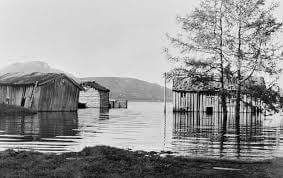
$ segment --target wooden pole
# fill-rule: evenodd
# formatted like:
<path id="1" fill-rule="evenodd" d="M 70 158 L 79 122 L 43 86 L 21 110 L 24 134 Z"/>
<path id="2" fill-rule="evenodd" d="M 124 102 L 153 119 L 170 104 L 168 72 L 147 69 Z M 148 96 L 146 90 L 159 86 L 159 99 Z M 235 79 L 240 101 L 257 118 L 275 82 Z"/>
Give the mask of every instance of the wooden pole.
<path id="1" fill-rule="evenodd" d="M 167 98 L 166 91 L 167 87 L 166 86 L 166 71 L 164 74 L 164 113 L 166 113 L 166 96 Z"/>

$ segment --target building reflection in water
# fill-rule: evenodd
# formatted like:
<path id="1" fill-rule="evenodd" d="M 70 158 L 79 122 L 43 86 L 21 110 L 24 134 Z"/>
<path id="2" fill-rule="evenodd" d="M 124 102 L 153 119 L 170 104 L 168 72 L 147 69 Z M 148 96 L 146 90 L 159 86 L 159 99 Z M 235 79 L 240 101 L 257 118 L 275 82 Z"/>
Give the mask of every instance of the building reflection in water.
<path id="1" fill-rule="evenodd" d="M 80 144 L 80 140 L 83 139 L 81 135 L 78 120 L 78 113 L 74 112 L 41 112 L 37 114 L 32 116 L 4 116 L 0 118 L 0 150 L 3 150 L 11 148 L 24 149 L 30 149 L 38 151 L 55 152 L 63 152 L 72 150 L 76 150 L 77 146 Z M 87 118 L 93 118 L 93 120 L 105 120 L 109 119 L 109 109 L 101 109 L 91 108 L 82 112 L 80 117 Z"/>
<path id="2" fill-rule="evenodd" d="M 109 108 L 100 108 L 98 114 L 99 112 L 99 114 L 98 118 L 102 120 L 109 119 Z"/>
<path id="3" fill-rule="evenodd" d="M 10 135 L 23 135 L 27 137 L 31 135 L 34 139 L 47 138 L 52 138 L 58 136 L 74 136 L 77 134 L 78 124 L 78 118 L 77 113 L 73 112 L 42 112 L 32 116 L 8 116 L 0 118 L 0 128 L 2 133 Z"/>
<path id="4" fill-rule="evenodd" d="M 215 113 L 211 116 L 201 112 L 190 112 L 188 113 L 174 113 L 173 122 L 173 139 L 172 137 L 173 150 L 186 155 L 201 157 L 232 158 L 250 159 L 257 158 L 267 158 L 271 157 L 273 152 L 278 144 L 277 138 L 279 129 L 275 128 L 267 128 L 263 126 L 264 115 L 249 113 L 241 113 L 241 118 L 240 123 L 235 124 L 234 114 L 228 114 L 227 122 L 223 122 L 222 113 Z"/>
<path id="5" fill-rule="evenodd" d="M 107 108 L 87 108 L 85 109 L 80 109 L 78 112 L 80 116 L 80 118 L 90 118 L 102 120 L 105 120 L 109 119 L 109 109 Z"/>

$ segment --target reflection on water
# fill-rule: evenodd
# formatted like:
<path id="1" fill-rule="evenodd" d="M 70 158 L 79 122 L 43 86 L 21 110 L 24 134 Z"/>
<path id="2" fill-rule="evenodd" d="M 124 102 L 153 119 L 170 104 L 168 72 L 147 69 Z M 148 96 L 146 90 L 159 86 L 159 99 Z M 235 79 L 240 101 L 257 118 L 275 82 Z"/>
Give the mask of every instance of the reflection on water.
<path id="1" fill-rule="evenodd" d="M 70 138 L 77 135 L 78 131 L 78 118 L 77 113 L 67 112 L 45 112 L 32 116 L 7 116 L 1 117 L 0 122 L 0 147 L 2 151 L 8 148 L 27 149 L 31 149 L 41 151 L 48 151 L 51 147 L 55 151 L 67 151 L 64 149 L 65 145 L 64 142 L 74 142 L 67 139 L 60 140 L 59 136 L 66 136 Z M 58 140 L 54 139 L 54 138 L 58 137 Z"/>
<path id="2" fill-rule="evenodd" d="M 259 159 L 269 158 L 273 156 L 275 151 L 279 144 L 278 137 L 280 125 L 276 128 L 263 127 L 263 122 L 265 118 L 261 115 L 257 115 L 250 113 L 241 113 L 241 118 L 240 123 L 236 123 L 232 114 L 228 115 L 227 123 L 224 122 L 221 113 L 216 113 L 213 115 L 206 115 L 202 113 L 174 113 L 173 132 L 173 137 L 172 141 L 175 151 L 181 154 L 185 154 L 193 156 L 206 157 L 217 157 L 231 159 L 231 158 L 252 159 L 254 158 Z"/>
<path id="3" fill-rule="evenodd" d="M 17 116 L 19 117 L 12 116 L 2 117 L 0 120 L 0 128 L 3 133 L 3 130 L 6 134 L 13 135 L 18 135 L 16 134 L 22 135 L 29 136 L 36 140 L 42 138 L 50 138 L 58 136 L 64 136 L 66 135 L 71 136 L 76 135 L 76 131 L 72 130 L 78 128 L 78 122 L 77 113 L 67 112 L 63 113 L 57 112 L 51 112 L 47 113 L 40 113 L 36 115 L 32 116 Z"/>
<path id="4" fill-rule="evenodd" d="M 282 126 L 281 121 L 281 116 L 265 117 L 261 115 L 254 115 L 250 113 L 242 113 L 240 123 L 236 124 L 233 115 L 228 115 L 228 120 L 224 123 L 221 112 L 213 115 L 207 115 L 204 113 L 172 113 L 172 107 L 170 104 L 166 114 L 164 116 L 162 103 L 136 102 L 138 103 L 130 103 L 128 109 L 124 109 L 102 110 L 94 108 L 83 109 L 78 111 L 78 113 L 50 113 L 40 113 L 34 116 L 0 117 L 0 150 L 4 150 L 8 148 L 25 149 L 30 149 L 45 152 L 55 152 L 78 151 L 82 149 L 86 146 L 106 145 L 137 150 L 156 151 L 172 151 L 176 154 L 197 157 L 212 157 L 230 159 L 260 159 L 269 158 L 274 156 L 283 157 L 283 149 L 281 141 Z"/>

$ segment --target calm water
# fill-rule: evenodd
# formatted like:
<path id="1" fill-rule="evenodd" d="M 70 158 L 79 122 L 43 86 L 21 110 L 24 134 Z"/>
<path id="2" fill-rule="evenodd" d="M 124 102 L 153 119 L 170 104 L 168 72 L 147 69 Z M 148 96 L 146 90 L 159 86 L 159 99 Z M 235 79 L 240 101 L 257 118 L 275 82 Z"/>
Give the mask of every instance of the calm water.
<path id="1" fill-rule="evenodd" d="M 138 103 L 129 103 L 129 109 L 114 109 L 109 111 L 92 108 L 80 110 L 76 113 L 42 113 L 32 116 L 20 117 L 1 117 L 0 122 L 0 150 L 4 150 L 10 148 L 19 149 L 27 149 L 45 152 L 54 152 L 79 151 L 86 146 L 107 145 L 123 148 L 130 148 L 135 150 L 158 151 L 171 151 L 178 155 L 183 155 L 195 157 L 220 157 L 230 159 L 262 159 L 274 157 L 283 157 L 283 143 L 281 138 L 283 135 L 283 127 L 282 116 L 262 117 L 264 116 L 244 113 L 242 114 L 240 123 L 236 125 L 232 115 L 230 115 L 225 128 L 220 114 L 208 115 L 201 113 L 173 114 L 171 105 L 169 105 L 166 116 L 163 114 L 163 103 L 137 102 Z"/>

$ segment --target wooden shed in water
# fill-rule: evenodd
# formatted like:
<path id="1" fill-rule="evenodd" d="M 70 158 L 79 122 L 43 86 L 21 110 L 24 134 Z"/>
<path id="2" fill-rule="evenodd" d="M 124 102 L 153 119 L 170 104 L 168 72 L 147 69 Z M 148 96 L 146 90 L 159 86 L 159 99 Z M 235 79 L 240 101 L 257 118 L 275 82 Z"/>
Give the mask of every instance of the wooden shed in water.
<path id="1" fill-rule="evenodd" d="M 110 90 L 103 86 L 99 84 L 94 81 L 86 81 L 81 84 L 82 88 L 83 86 L 85 90 L 84 91 L 80 93 L 80 103 L 86 103 L 87 107 L 100 108 L 109 108 L 109 96 Z"/>
<path id="2" fill-rule="evenodd" d="M 219 91 L 220 85 L 218 87 L 216 83 L 212 83 L 205 86 L 201 85 L 196 85 L 192 84 L 190 78 L 178 78 L 173 81 L 173 88 L 172 86 L 173 94 L 173 112 L 205 112 L 209 113 L 218 112 L 222 112 L 221 97 L 220 99 Z M 245 94 L 242 98 L 240 108 L 241 106 L 240 112 L 255 112 L 255 110 L 260 110 L 262 107 L 262 102 L 257 98 L 251 97 Z M 226 101 L 227 107 L 228 112 L 235 112 L 236 101 L 236 97 L 227 97 Z M 233 83 L 228 88 L 232 94 L 236 92 Z"/>
<path id="3" fill-rule="evenodd" d="M 83 88 L 76 81 L 69 77 L 64 74 L 52 73 L 35 73 L 27 74 L 13 73 L 9 73 L 4 75 L 0 76 L 0 103 L 22 106 L 31 109 L 35 111 L 77 111 L 78 107 L 79 93 Z"/>

